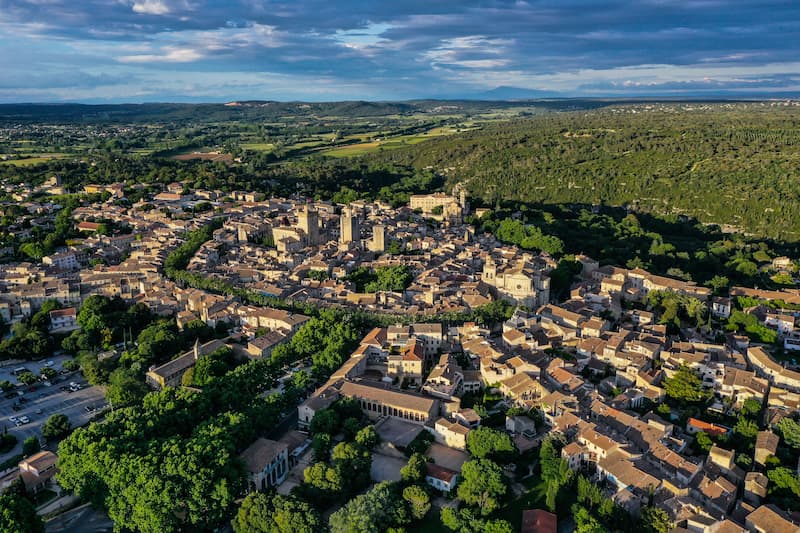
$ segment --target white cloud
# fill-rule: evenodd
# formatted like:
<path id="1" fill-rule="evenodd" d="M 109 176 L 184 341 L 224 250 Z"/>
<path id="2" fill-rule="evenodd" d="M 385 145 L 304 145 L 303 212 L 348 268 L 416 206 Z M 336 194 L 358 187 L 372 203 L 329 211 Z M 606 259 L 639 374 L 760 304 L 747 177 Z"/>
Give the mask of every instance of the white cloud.
<path id="1" fill-rule="evenodd" d="M 173 63 L 182 63 L 191 62 L 204 58 L 203 54 L 196 50 L 185 48 L 173 48 L 169 49 L 165 49 L 163 54 L 144 54 L 121 56 L 117 60 L 123 63 L 156 63 L 160 62 Z"/>
<path id="2" fill-rule="evenodd" d="M 169 14 L 171 10 L 167 4 L 161 0 L 135 0 L 132 6 L 133 11 L 140 14 L 161 15 Z"/>

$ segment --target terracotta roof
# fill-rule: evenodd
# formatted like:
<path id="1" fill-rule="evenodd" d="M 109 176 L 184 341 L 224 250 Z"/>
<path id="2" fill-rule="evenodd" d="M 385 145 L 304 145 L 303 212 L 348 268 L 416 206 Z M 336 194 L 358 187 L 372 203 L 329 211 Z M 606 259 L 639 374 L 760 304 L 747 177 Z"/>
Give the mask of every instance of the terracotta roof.
<path id="1" fill-rule="evenodd" d="M 557 529 L 557 519 L 556 515 L 547 511 L 539 509 L 527 510 L 523 511 L 521 533 L 556 533 Z"/>

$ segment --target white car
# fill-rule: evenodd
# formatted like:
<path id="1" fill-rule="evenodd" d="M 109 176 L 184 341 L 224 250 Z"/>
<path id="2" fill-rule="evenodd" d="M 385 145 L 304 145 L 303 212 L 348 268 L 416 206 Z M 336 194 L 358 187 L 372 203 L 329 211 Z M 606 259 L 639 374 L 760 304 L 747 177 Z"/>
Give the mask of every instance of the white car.
<path id="1" fill-rule="evenodd" d="M 47 361 L 45 364 L 46 367 L 53 367 L 54 365 L 54 361 L 50 360 L 51 361 Z"/>
<path id="2" fill-rule="evenodd" d="M 24 416 L 19 417 L 19 421 L 23 424 L 26 424 L 30 422 L 30 419 L 26 416 L 22 415 Z"/>
<path id="3" fill-rule="evenodd" d="M 10 418 L 9 416 L 9 421 L 13 423 L 16 423 L 18 420 L 19 419 L 15 416 L 11 416 Z"/>

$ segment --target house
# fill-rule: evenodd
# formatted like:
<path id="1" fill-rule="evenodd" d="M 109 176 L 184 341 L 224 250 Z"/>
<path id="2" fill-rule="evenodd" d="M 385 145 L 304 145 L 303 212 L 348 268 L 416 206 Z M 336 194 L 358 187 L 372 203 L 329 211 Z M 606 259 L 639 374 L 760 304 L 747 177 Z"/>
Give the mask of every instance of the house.
<path id="1" fill-rule="evenodd" d="M 768 488 L 769 480 L 767 476 L 760 472 L 748 472 L 745 477 L 744 493 L 743 494 L 745 500 L 755 505 L 760 505 L 761 499 L 766 497 Z"/>
<path id="2" fill-rule="evenodd" d="M 769 431 L 758 431 L 755 449 L 755 463 L 765 467 L 768 457 L 776 455 L 779 442 L 779 436 Z"/>
<path id="3" fill-rule="evenodd" d="M 278 486 L 285 480 L 289 470 L 288 459 L 288 445 L 264 438 L 259 438 L 245 450 L 239 456 L 244 464 L 248 477 L 250 491 L 263 491 L 269 488 Z"/>
<path id="4" fill-rule="evenodd" d="M 49 331 L 52 333 L 65 333 L 73 331 L 80 328 L 77 322 L 77 312 L 75 307 L 70 307 L 68 308 L 49 311 L 50 325 Z"/>
<path id="5" fill-rule="evenodd" d="M 450 492 L 455 489 L 458 479 L 458 473 L 447 468 L 428 462 L 426 465 L 426 482 L 432 487 L 444 492 Z"/>
<path id="6" fill-rule="evenodd" d="M 527 510 L 523 511 L 521 533 L 557 533 L 557 516 L 547 511 L 539 509 Z"/>
<path id="7" fill-rule="evenodd" d="M 710 436 L 714 436 L 716 437 L 728 434 L 732 430 L 725 426 L 707 422 L 694 418 L 688 418 L 686 426 L 686 431 L 690 434 L 694 435 L 700 432 L 703 432 Z"/>
<path id="8" fill-rule="evenodd" d="M 455 449 L 462 450 L 466 450 L 466 440 L 469 433 L 470 429 L 456 422 L 452 422 L 444 418 L 439 418 L 434 424 L 432 428 L 428 426 L 425 427 L 434 437 L 436 442 Z"/>
<path id="9" fill-rule="evenodd" d="M 290 337 L 280 330 L 274 330 L 249 341 L 247 347 L 247 352 L 251 357 L 260 359 L 263 358 L 269 358 L 274 348 L 286 342 Z"/>
<path id="10" fill-rule="evenodd" d="M 762 505 L 747 515 L 745 519 L 745 523 L 746 529 L 752 533 L 796 533 L 800 529 L 800 525 L 793 523 L 783 512 L 773 505 Z"/>
<path id="11" fill-rule="evenodd" d="M 58 459 L 57 455 L 50 451 L 41 451 L 21 461 L 18 466 L 27 491 L 31 493 L 35 493 L 45 488 L 53 477 L 57 472 L 56 464 Z"/>
<path id="12" fill-rule="evenodd" d="M 712 297 L 712 303 L 711 310 L 713 315 L 717 317 L 724 318 L 729 318 L 731 313 L 732 305 L 731 298 L 719 297 Z"/>
<path id="13" fill-rule="evenodd" d="M 507 431 L 513 434 L 525 435 L 524 436 L 532 439 L 537 434 L 535 422 L 530 417 L 522 415 L 524 416 L 507 416 L 505 426 Z"/>

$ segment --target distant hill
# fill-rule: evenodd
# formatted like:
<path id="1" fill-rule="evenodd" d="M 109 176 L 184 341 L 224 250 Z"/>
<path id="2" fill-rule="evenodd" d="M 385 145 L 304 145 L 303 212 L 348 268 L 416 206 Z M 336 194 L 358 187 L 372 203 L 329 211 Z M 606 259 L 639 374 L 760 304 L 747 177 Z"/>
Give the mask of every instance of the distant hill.
<path id="1" fill-rule="evenodd" d="M 558 92 L 530 89 L 507 86 L 500 86 L 491 90 L 477 94 L 474 98 L 485 100 L 506 100 L 510 101 L 519 100 L 528 100 L 544 98 L 557 98 L 561 96 Z"/>
<path id="2" fill-rule="evenodd" d="M 672 103 L 654 104 L 614 104 L 599 110 L 570 113 L 550 113 L 500 124 L 371 156 L 387 163 L 437 169 L 447 175 L 450 183 L 465 181 L 474 200 L 489 205 L 504 199 L 538 203 L 626 206 L 636 210 L 676 216 L 687 215 L 708 223 L 724 224 L 763 236 L 800 240 L 800 104 L 770 103 Z"/>

